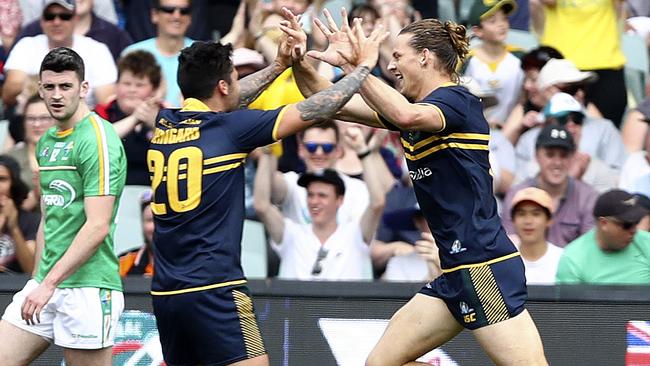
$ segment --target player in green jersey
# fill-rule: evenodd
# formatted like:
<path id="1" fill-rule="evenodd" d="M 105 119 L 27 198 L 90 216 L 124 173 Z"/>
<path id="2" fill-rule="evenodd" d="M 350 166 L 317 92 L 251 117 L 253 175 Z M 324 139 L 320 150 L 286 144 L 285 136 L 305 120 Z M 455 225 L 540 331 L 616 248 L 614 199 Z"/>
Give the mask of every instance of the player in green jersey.
<path id="1" fill-rule="evenodd" d="M 84 100 L 89 88 L 88 82 L 84 80 L 84 64 L 80 56 L 70 48 L 55 48 L 45 56 L 40 69 L 39 92 L 57 123 L 43 135 L 36 148 L 36 156 L 39 165 L 42 215 L 36 242 L 36 263 L 34 275 L 6 309 L 0 324 L 0 365 L 25 365 L 34 360 L 52 343 L 63 347 L 67 365 L 110 365 L 114 332 L 124 304 L 117 260 L 113 246 L 114 221 L 126 176 L 126 160 L 121 141 L 109 123 L 90 111 Z"/>

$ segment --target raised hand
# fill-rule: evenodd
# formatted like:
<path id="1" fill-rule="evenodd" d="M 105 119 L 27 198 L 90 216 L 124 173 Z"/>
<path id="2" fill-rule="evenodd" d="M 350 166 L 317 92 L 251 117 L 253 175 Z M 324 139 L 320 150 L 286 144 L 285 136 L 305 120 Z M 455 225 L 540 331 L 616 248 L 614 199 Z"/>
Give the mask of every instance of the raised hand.
<path id="1" fill-rule="evenodd" d="M 297 62 L 301 60 L 306 52 L 307 42 L 307 36 L 299 23 L 300 17 L 293 14 L 290 10 L 283 8 L 282 13 L 286 20 L 281 21 L 279 27 L 287 37 L 287 44 L 285 48 L 280 51 L 282 52 L 288 52 L 293 62 Z"/>
<path id="2" fill-rule="evenodd" d="M 365 37 L 361 24 L 362 22 L 360 18 L 355 18 L 353 28 L 347 30 L 350 47 L 349 52 L 344 50 L 337 50 L 338 54 L 343 58 L 352 66 L 365 66 L 371 69 L 376 65 L 379 55 L 379 45 L 388 37 L 389 33 L 384 30 L 383 26 L 379 25 L 372 32 L 369 37 Z"/>
<path id="3" fill-rule="evenodd" d="M 347 12 L 344 7 L 341 10 L 341 14 L 343 21 L 341 28 L 339 29 L 328 10 L 324 8 L 323 13 L 327 21 L 327 25 L 323 24 L 318 18 L 314 18 L 314 23 L 319 30 L 324 34 L 328 42 L 327 50 L 321 51 L 310 50 L 307 55 L 318 60 L 325 62 L 333 66 L 342 66 L 347 63 L 344 58 L 340 55 L 339 51 L 349 52 L 350 48 L 347 32 L 349 29 L 347 18 Z"/>

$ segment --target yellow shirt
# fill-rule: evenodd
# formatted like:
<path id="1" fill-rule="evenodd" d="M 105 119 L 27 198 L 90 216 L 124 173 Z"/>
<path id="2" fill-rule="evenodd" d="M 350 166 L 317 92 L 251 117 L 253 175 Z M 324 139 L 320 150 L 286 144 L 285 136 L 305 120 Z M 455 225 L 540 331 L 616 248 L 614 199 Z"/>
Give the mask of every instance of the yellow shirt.
<path id="1" fill-rule="evenodd" d="M 557 0 L 557 6 L 544 8 L 545 17 L 544 32 L 540 43 L 556 48 L 568 59 L 574 62 L 579 69 L 587 70 L 610 69 L 619 69 L 626 63 L 621 47 L 621 34 L 618 27 L 615 6 L 616 0 Z"/>

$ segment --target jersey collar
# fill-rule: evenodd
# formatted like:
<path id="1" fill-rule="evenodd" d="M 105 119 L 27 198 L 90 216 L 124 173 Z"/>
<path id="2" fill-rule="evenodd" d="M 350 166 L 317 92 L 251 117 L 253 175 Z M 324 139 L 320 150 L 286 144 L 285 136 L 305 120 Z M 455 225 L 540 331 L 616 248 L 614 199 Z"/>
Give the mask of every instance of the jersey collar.
<path id="1" fill-rule="evenodd" d="M 194 111 L 201 112 L 207 112 L 212 110 L 206 105 L 206 104 L 199 100 L 195 98 L 187 98 L 186 100 L 185 98 L 183 105 L 181 109 L 182 112 Z"/>

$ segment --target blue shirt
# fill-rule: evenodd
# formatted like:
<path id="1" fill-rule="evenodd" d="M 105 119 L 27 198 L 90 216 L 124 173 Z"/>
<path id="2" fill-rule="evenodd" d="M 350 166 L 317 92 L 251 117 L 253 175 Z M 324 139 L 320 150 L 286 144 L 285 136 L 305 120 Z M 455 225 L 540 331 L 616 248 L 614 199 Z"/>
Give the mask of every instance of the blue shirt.
<path id="1" fill-rule="evenodd" d="M 182 99 L 182 95 L 177 82 L 177 72 L 179 64 L 178 57 L 180 52 L 170 56 L 162 55 L 156 45 L 156 37 L 135 43 L 124 49 L 122 55 L 135 50 L 144 50 L 153 54 L 157 62 L 161 68 L 162 74 L 166 83 L 166 91 L 165 100 L 171 107 L 179 107 Z M 189 38 L 184 38 L 184 47 L 189 47 L 193 42 L 193 40 Z"/>
<path id="2" fill-rule="evenodd" d="M 421 131 L 401 131 L 401 140 L 418 202 L 439 248 L 439 253 L 443 270 L 452 270 L 461 265 L 481 263 L 495 259 L 505 258 L 517 251 L 502 227 L 493 193 L 488 156 L 489 126 L 483 115 L 481 102 L 463 86 L 440 86 L 417 104 L 431 104 L 441 112 L 444 121 L 442 130 L 432 133 Z M 387 128 L 397 128 L 380 116 Z"/>
<path id="3" fill-rule="evenodd" d="M 151 206 L 154 214 L 155 229 L 153 239 L 155 251 L 155 268 L 152 286 L 152 295 L 163 295 L 217 287 L 245 282 L 240 260 L 241 242 L 244 218 L 244 162 L 249 152 L 257 147 L 266 145 L 276 140 L 275 129 L 281 109 L 267 111 L 253 110 L 238 110 L 230 112 L 212 112 L 200 101 L 190 98 L 185 101 L 183 109 L 162 109 L 157 118 L 156 127 L 147 156 L 149 169 L 152 174 L 153 201 Z"/>

